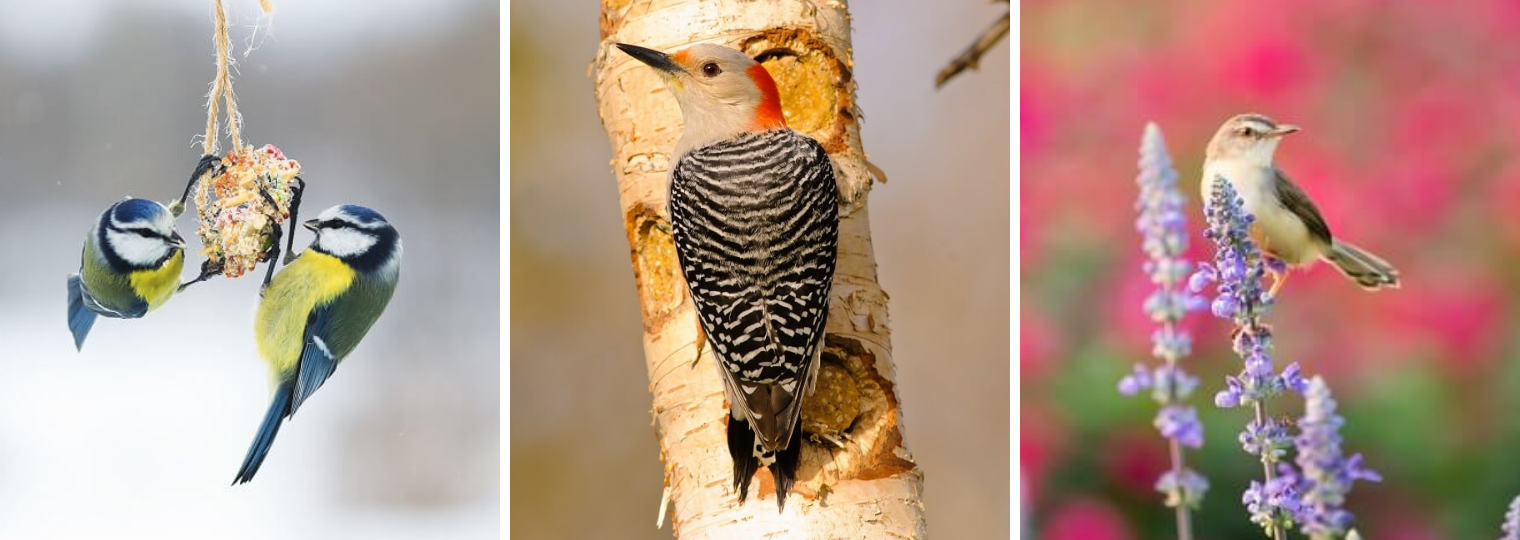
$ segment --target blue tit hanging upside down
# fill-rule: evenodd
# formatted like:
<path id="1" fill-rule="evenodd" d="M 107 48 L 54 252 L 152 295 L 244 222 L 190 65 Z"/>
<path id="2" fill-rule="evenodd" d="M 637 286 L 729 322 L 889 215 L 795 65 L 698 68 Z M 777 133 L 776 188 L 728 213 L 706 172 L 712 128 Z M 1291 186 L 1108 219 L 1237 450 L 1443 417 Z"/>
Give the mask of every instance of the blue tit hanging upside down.
<path id="1" fill-rule="evenodd" d="M 86 237 L 79 273 L 68 276 L 68 325 L 79 350 L 98 316 L 129 319 L 141 317 L 166 302 L 179 288 L 179 278 L 183 263 L 184 239 L 174 230 L 172 213 L 160 203 L 146 199 L 127 198 L 114 204 L 103 212 Z"/>
<path id="2" fill-rule="evenodd" d="M 265 290 L 255 320 L 255 335 L 260 355 L 271 367 L 275 385 L 274 398 L 233 484 L 249 482 L 261 466 L 284 419 L 289 417 L 331 376 L 336 366 L 355 348 L 388 304 L 398 280 L 402 246 L 398 232 L 379 214 L 367 208 L 343 204 L 325 210 L 318 217 L 303 224 L 318 235 L 311 245 L 276 275 Z"/>

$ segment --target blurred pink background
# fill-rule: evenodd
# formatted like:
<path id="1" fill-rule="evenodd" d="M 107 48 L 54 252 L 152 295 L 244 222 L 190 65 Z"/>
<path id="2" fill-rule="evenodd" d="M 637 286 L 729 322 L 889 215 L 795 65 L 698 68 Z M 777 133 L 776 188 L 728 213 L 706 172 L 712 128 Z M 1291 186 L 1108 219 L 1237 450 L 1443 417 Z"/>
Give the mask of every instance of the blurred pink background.
<path id="1" fill-rule="evenodd" d="M 1294 274 L 1271 318 L 1277 332 L 1276 357 L 1327 377 L 1348 420 L 1345 446 L 1384 474 L 1384 483 L 1358 486 L 1349 503 L 1366 538 L 1495 537 L 1506 505 L 1520 490 L 1520 431 L 1514 302 L 1520 293 L 1513 264 L 1520 256 L 1520 140 L 1520 3 L 1341 0 L 1120 2 L 1047 0 L 1022 4 L 1021 108 L 1022 422 L 1020 461 L 1026 485 L 1025 527 L 1051 539 L 1170 537 L 1172 515 L 1149 485 L 1166 465 L 1165 447 L 1150 426 L 1153 402 L 1115 395 L 1114 384 L 1133 362 L 1148 361 L 1150 325 L 1139 304 L 1152 287 L 1139 268 L 1142 258 L 1134 225 L 1136 151 L 1145 121 L 1160 124 L 1189 202 L 1193 259 L 1212 255 L 1202 236 L 1197 192 L 1204 146 L 1219 124 L 1234 113 L 1255 112 L 1304 127 L 1281 144 L 1277 162 L 1314 199 L 1334 233 L 1386 257 L 1403 272 L 1402 290 L 1365 294 L 1326 265 Z M 1206 425 L 1206 447 L 1188 456 L 1214 484 L 1194 527 L 1203 539 L 1259 536 L 1239 501 L 1246 481 L 1261 471 L 1233 440 L 1246 418 L 1214 407 L 1210 398 L 1239 363 L 1224 344 L 1228 329 L 1205 312 L 1190 318 L 1196 348 L 1184 364 L 1203 381 L 1195 400 Z M 1284 398 L 1283 411 L 1298 414 L 1299 399 Z"/>

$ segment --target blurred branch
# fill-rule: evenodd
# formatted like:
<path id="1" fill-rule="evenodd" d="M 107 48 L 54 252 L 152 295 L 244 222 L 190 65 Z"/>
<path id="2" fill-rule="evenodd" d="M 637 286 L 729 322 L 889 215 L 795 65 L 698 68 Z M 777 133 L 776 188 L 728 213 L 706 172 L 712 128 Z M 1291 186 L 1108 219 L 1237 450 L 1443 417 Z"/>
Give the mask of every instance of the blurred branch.
<path id="1" fill-rule="evenodd" d="M 954 59 L 936 75 L 936 89 L 940 88 L 950 79 L 969 68 L 975 70 L 979 68 L 980 58 L 991 48 L 1001 41 L 1009 33 L 1011 22 L 1011 12 L 1005 14 L 997 21 L 985 30 L 971 46 Z"/>
<path id="2" fill-rule="evenodd" d="M 873 180 L 860 141 L 847 8 L 843 4 L 790 0 L 707 2 L 696 0 L 603 0 L 600 16 L 602 41 L 593 64 L 599 114 L 609 138 L 644 326 L 645 360 L 665 475 L 664 486 L 646 486 L 650 510 L 665 504 L 655 498 L 668 496 L 675 535 L 681 538 L 921 538 L 927 535 L 922 498 L 923 478 L 906 447 L 896 389 L 886 295 L 878 283 L 866 203 Z M 760 468 L 745 505 L 738 503 L 726 435 L 728 410 L 712 347 L 698 347 L 703 341 L 670 235 L 666 198 L 669 155 L 680 135 L 681 115 L 655 73 L 611 46 L 619 41 L 673 52 L 699 41 L 732 45 L 761 60 L 776 80 L 790 126 L 818 140 L 830 155 L 841 194 L 839 252 L 817 388 L 804 402 L 801 420 L 805 434 L 795 487 L 783 514 L 777 513 L 772 475 Z M 846 422 L 834 430 L 824 409 L 844 410 Z"/>

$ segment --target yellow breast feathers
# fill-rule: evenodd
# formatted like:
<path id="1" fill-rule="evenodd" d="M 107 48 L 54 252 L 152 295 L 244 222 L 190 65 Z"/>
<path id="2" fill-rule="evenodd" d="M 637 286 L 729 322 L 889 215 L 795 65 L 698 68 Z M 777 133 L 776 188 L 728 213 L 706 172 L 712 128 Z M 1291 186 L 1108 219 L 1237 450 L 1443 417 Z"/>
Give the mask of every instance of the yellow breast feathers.
<path id="1" fill-rule="evenodd" d="M 337 258 L 308 249 L 276 275 L 266 291 L 256 315 L 255 334 L 260 354 L 276 373 L 287 373 L 295 368 L 303 346 L 305 328 L 309 314 L 316 306 L 327 304 L 350 287 L 355 277 L 355 272 Z"/>
<path id="2" fill-rule="evenodd" d="M 129 274 L 129 278 L 132 291 L 140 297 L 147 303 L 149 311 L 157 308 L 169 299 L 178 290 L 180 274 L 183 266 L 183 250 L 177 250 L 166 262 L 157 269 L 136 271 Z"/>

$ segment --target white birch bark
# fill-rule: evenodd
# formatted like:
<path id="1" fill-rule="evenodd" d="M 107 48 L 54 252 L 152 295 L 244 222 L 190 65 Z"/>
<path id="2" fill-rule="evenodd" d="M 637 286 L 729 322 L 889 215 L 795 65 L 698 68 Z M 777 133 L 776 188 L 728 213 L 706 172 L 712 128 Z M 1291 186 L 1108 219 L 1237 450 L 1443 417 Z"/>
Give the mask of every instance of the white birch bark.
<path id="1" fill-rule="evenodd" d="M 592 66 L 600 117 L 609 136 L 641 308 L 654 425 L 659 439 L 675 535 L 680 538 L 925 538 L 922 474 L 907 450 L 897 397 L 885 292 L 878 286 L 866 204 L 873 177 L 860 143 L 847 4 L 827 1 L 602 0 L 602 39 Z M 618 41 L 670 52 L 703 41 L 736 47 L 762 60 L 777 82 L 788 125 L 819 140 L 831 155 L 842 198 L 839 256 L 830 309 L 824 365 L 815 393 L 806 399 L 802 419 L 806 436 L 796 485 L 782 514 L 776 511 L 774 484 L 764 467 L 756 474 L 747 503 L 739 505 L 732 484 L 732 464 L 726 445 L 727 407 L 713 353 L 701 336 L 668 230 L 667 196 L 669 156 L 683 128 L 677 104 L 653 70 L 613 48 Z"/>

